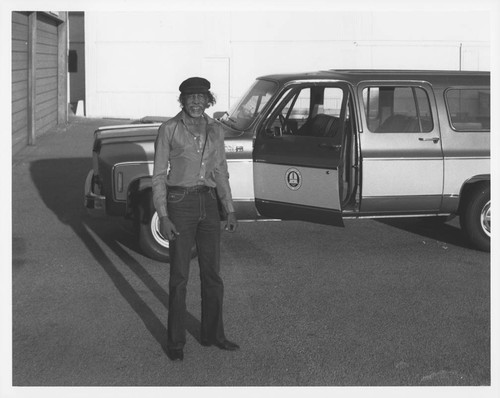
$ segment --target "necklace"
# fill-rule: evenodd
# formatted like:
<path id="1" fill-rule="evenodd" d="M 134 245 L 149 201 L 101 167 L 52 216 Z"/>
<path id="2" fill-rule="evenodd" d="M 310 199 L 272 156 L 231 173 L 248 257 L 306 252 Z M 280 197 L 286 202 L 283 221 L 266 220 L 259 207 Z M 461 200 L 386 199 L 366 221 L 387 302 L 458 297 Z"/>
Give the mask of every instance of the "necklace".
<path id="1" fill-rule="evenodd" d="M 204 147 L 206 143 L 207 134 L 206 127 L 206 122 L 203 118 L 199 123 L 189 123 L 184 122 L 186 129 L 191 135 L 194 139 L 198 152 L 205 148 Z M 194 128 L 194 133 L 190 128 L 190 127 Z M 205 137 L 203 137 L 203 131 L 205 131 Z M 193 122 L 193 119 L 188 120 Z"/>

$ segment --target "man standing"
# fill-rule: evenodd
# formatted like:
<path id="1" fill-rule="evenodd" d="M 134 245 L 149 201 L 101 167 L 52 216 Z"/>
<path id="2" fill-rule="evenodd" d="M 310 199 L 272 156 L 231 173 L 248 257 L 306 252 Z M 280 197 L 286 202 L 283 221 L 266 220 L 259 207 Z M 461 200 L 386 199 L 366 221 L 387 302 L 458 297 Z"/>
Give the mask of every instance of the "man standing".
<path id="1" fill-rule="evenodd" d="M 186 294 L 192 248 L 196 243 L 200 271 L 201 287 L 201 344 L 205 346 L 213 345 L 221 349 L 233 351 L 239 349 L 238 345 L 227 340 L 224 333 L 222 313 L 223 295 L 223 283 L 219 274 L 220 244 L 220 219 L 217 200 L 218 196 L 227 215 L 226 230 L 233 232 L 237 227 L 230 187 L 225 153 L 223 128 L 205 113 L 206 108 L 215 103 L 215 98 L 210 91 L 210 82 L 204 78 L 192 77 L 181 83 L 179 101 L 183 109 L 174 117 L 161 125 L 155 145 L 155 153 L 153 179 L 153 196 L 154 204 L 160 218 L 160 233 L 170 241 L 170 269 L 167 356 L 172 360 L 182 360 L 185 342 Z"/>

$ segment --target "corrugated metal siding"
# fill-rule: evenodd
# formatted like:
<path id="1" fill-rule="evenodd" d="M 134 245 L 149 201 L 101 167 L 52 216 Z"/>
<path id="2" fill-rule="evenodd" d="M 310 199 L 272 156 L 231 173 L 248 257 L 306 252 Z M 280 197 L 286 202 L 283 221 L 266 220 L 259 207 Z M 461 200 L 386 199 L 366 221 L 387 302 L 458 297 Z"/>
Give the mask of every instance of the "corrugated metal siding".
<path id="1" fill-rule="evenodd" d="M 65 42 L 60 43 L 58 26 L 65 21 L 55 15 L 38 12 L 12 12 L 12 148 L 13 154 L 26 145 L 36 143 L 36 137 L 46 132 L 57 125 L 59 108 L 58 99 L 60 93 L 59 88 L 66 83 L 58 76 L 61 51 L 57 48 Z"/>
<path id="2" fill-rule="evenodd" d="M 12 147 L 26 144 L 28 133 L 28 29 L 28 13 L 13 12 L 12 15 Z"/>
<path id="3" fill-rule="evenodd" d="M 57 124 L 57 98 L 58 94 L 57 89 L 58 59 L 57 60 L 58 48 L 58 36 L 57 27 L 53 20 L 49 19 L 43 15 L 39 15 L 37 22 L 36 69 L 36 109 L 35 116 L 36 120 L 37 134 L 42 134 Z"/>

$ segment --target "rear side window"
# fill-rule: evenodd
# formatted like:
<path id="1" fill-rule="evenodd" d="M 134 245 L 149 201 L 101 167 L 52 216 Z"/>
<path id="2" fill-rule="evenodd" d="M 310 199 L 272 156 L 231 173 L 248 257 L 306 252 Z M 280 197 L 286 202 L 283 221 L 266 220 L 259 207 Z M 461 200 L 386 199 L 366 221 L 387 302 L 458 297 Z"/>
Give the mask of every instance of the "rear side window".
<path id="1" fill-rule="evenodd" d="M 397 87 L 385 86 L 381 87 L 368 87 L 363 90 L 363 99 L 366 119 L 369 130 L 376 133 L 414 133 L 429 132 L 433 130 L 433 123 L 430 104 L 427 94 L 421 87 L 411 87 L 397 86 Z"/>
<path id="2" fill-rule="evenodd" d="M 466 89 L 448 89 L 445 94 L 450 123 L 453 129 L 457 131 L 490 131 L 490 90 L 486 89 Z"/>

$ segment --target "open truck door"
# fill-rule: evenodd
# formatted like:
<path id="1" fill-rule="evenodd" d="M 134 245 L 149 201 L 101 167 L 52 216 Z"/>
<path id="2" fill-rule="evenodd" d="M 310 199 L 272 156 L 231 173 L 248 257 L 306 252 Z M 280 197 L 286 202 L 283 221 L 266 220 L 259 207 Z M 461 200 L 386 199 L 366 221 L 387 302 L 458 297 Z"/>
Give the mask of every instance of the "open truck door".
<path id="1" fill-rule="evenodd" d="M 347 84 L 343 82 L 302 82 L 287 88 L 262 122 L 256 133 L 253 155 L 254 188 L 257 211 L 263 216 L 271 218 L 308 221 L 339 226 L 343 226 L 341 202 L 343 187 L 343 154 L 342 145 L 345 132 L 349 119 L 351 95 Z"/>

